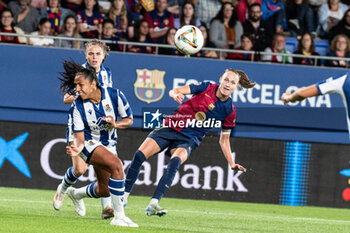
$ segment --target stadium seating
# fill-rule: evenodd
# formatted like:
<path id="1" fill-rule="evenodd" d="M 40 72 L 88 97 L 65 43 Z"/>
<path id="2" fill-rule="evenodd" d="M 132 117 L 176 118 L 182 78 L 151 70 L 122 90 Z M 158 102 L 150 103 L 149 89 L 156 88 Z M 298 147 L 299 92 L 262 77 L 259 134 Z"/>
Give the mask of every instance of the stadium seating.
<path id="1" fill-rule="evenodd" d="M 318 39 L 314 39 L 316 50 L 321 56 L 326 56 L 328 52 L 329 46 L 328 40 Z M 293 53 L 297 48 L 298 43 L 298 39 L 295 37 L 287 37 L 286 40 L 286 49 Z"/>

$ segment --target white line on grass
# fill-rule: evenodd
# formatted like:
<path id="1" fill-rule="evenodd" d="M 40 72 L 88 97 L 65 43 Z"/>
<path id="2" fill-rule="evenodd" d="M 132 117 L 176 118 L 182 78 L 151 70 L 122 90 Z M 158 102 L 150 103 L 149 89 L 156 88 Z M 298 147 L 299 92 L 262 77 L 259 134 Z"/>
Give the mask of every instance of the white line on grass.
<path id="1" fill-rule="evenodd" d="M 243 217 L 260 219 L 264 218 L 272 220 L 270 218 L 286 221 L 286 220 L 291 221 L 304 221 L 317 222 L 338 223 L 350 224 L 350 221 L 342 220 L 323 219 L 317 218 L 292 217 L 290 216 L 279 216 L 268 214 L 258 214 L 256 213 L 252 214 L 239 212 L 239 213 L 216 212 L 215 212 L 207 212 L 213 215 L 229 215 L 237 217 Z M 8 199 L 4 199 L 0 198 L 0 201 L 5 202 L 16 202 L 35 203 L 48 204 L 52 204 L 52 202 L 50 201 L 40 201 L 28 200 Z M 171 209 L 172 212 L 176 212 L 196 214 L 203 214 L 203 211 L 187 210 Z M 101 205 L 97 204 L 84 204 L 87 206 L 95 207 L 99 207 Z M 143 210 L 145 209 L 143 208 L 139 208 Z"/>

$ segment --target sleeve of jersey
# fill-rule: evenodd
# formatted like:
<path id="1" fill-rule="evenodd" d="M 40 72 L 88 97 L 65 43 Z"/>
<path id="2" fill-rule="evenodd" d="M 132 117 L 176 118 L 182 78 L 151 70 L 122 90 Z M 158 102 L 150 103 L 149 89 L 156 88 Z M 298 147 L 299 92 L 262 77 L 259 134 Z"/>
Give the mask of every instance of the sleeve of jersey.
<path id="1" fill-rule="evenodd" d="M 343 74 L 338 76 L 332 77 L 326 80 L 316 83 L 316 86 L 318 90 L 319 94 L 323 95 L 326 94 L 330 94 L 335 93 L 340 94 L 342 91 L 343 85 L 347 77 L 347 74 Z"/>
<path id="2" fill-rule="evenodd" d="M 110 80 L 108 87 L 111 87 L 111 89 L 113 85 L 112 74 L 112 73 L 110 69 L 108 69 L 107 71 L 109 78 L 109 82 Z"/>
<path id="3" fill-rule="evenodd" d="M 211 83 L 207 82 L 199 82 L 201 83 L 191 84 L 189 85 L 191 92 L 191 94 L 195 94 L 194 95 L 204 92 L 208 87 Z"/>
<path id="4" fill-rule="evenodd" d="M 72 129 L 74 133 L 80 132 L 84 131 L 84 123 L 82 119 L 82 117 L 76 105 L 71 108 L 73 108 L 72 111 L 70 111 L 72 115 Z"/>
<path id="5" fill-rule="evenodd" d="M 233 104 L 232 107 L 232 111 L 223 121 L 222 125 L 222 129 L 231 129 L 235 127 L 236 117 L 236 110 Z"/>
<path id="6" fill-rule="evenodd" d="M 132 114 L 132 110 L 123 92 L 119 91 L 118 92 L 118 100 L 117 98 L 118 104 L 118 113 L 120 117 L 125 118 L 130 117 Z"/>

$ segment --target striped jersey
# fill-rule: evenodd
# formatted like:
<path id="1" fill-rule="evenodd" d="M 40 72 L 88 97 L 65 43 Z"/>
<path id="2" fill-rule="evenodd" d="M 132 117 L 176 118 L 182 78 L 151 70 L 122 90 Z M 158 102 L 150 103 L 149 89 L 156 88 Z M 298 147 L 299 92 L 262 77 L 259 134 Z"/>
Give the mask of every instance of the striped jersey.
<path id="1" fill-rule="evenodd" d="M 89 100 L 82 100 L 80 96 L 74 101 L 70 110 L 70 116 L 72 120 L 72 129 L 74 133 L 79 132 L 84 132 L 85 142 L 92 144 L 98 142 L 105 146 L 112 146 L 116 145 L 117 135 L 116 129 L 109 127 L 106 121 L 101 119 L 105 116 L 112 116 L 116 121 L 118 118 L 126 118 L 132 116 L 132 111 L 126 98 L 121 91 L 111 88 L 101 88 L 102 97 L 100 102 L 96 104 L 93 103 Z"/>
<path id="2" fill-rule="evenodd" d="M 332 94 L 335 93 L 341 95 L 343 102 L 345 107 L 347 120 L 349 134 L 350 136 L 350 117 L 349 113 L 350 95 L 350 74 L 349 72 L 344 74 L 335 76 L 322 81 L 316 83 L 316 86 L 320 95 L 328 94 Z"/>
<path id="3" fill-rule="evenodd" d="M 169 116 L 165 119 L 165 126 L 170 127 L 195 141 L 199 145 L 201 141 L 210 130 L 214 128 L 230 129 L 234 128 L 236 119 L 236 110 L 230 97 L 226 101 L 222 101 L 216 97 L 216 92 L 218 88 L 218 84 L 212 84 L 207 82 L 196 84 L 191 84 L 190 87 L 191 93 L 193 97 L 180 106 L 173 115 Z"/>
<path id="4" fill-rule="evenodd" d="M 112 87 L 113 82 L 112 81 L 112 74 L 110 69 L 101 65 L 101 67 L 100 72 L 96 72 L 96 77 L 97 75 L 100 85 L 100 86 L 105 87 Z M 82 65 L 85 68 L 89 67 L 87 62 Z"/>

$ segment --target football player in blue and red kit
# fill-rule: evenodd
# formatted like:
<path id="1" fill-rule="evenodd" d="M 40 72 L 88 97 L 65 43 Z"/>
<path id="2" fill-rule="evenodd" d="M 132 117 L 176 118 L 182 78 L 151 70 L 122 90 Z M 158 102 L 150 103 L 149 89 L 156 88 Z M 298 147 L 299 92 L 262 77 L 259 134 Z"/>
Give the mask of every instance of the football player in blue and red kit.
<path id="1" fill-rule="evenodd" d="M 186 94 L 193 94 L 192 98 L 188 100 L 178 108 L 174 114 L 166 118 L 164 126 L 151 132 L 136 152 L 127 172 L 126 179 L 124 199 L 125 204 L 139 173 L 143 162 L 152 156 L 167 148 L 166 153 L 171 157 L 166 170 L 159 182 L 156 190 L 146 210 L 146 215 L 156 215 L 161 216 L 166 214 L 168 210 L 162 209 L 159 205 L 159 201 L 163 196 L 166 191 L 171 185 L 176 173 L 181 165 L 186 161 L 193 150 L 200 145 L 201 141 L 211 128 L 221 128 L 221 134 L 219 143 L 225 157 L 231 168 L 245 172 L 246 168 L 234 162 L 231 153 L 230 139 L 231 129 L 235 127 L 236 115 L 236 110 L 234 105 L 230 96 L 240 86 L 244 88 L 251 88 L 256 84 L 250 82 L 246 74 L 242 71 L 231 69 L 227 69 L 220 78 L 220 84 L 212 84 L 208 82 L 188 85 L 171 90 L 169 94 L 177 103 L 181 104 L 184 99 Z"/>

